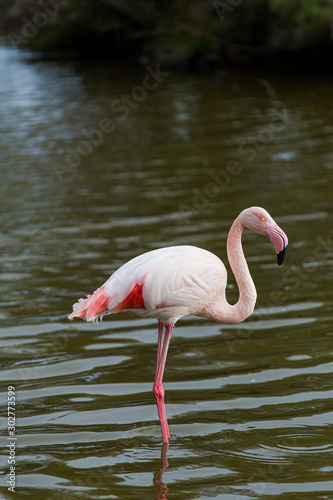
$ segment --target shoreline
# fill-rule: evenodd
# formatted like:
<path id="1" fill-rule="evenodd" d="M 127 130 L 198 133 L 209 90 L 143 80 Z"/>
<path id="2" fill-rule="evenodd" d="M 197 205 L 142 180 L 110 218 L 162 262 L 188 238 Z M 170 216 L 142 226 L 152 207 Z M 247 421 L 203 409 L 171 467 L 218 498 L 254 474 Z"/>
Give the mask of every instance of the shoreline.
<path id="1" fill-rule="evenodd" d="M 254 0 L 250 5 L 238 0 L 203 2 L 192 2 L 185 0 L 181 9 L 171 4 L 168 9 L 145 0 L 138 5 L 135 1 L 114 2 L 102 1 L 97 5 L 91 0 L 85 0 L 81 9 L 69 0 L 40 0 L 37 4 L 31 0 L 17 0 L 9 7 L 4 0 L 0 0 L 0 34 L 7 45 L 20 50 L 28 49 L 38 59 L 79 59 L 122 60 L 138 66 L 159 63 L 164 67 L 212 74 L 221 70 L 259 68 L 283 70 L 332 72 L 333 40 L 333 9 L 329 4 L 319 6 L 315 0 L 310 0 L 301 7 L 290 6 L 290 2 L 281 0 L 282 9 L 274 8 L 274 4 L 268 0 Z"/>

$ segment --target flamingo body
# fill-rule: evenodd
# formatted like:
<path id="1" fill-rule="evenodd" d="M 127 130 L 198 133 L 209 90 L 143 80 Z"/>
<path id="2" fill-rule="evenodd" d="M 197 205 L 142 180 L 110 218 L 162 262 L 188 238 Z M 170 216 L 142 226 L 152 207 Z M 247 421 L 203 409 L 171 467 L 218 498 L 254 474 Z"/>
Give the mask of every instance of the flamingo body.
<path id="1" fill-rule="evenodd" d="M 175 324 L 178 319 L 184 316 L 192 314 L 200 316 L 204 314 L 205 306 L 211 304 L 223 294 L 226 286 L 227 274 L 224 264 L 216 255 L 203 249 L 192 246 L 174 246 L 155 250 L 143 254 L 131 260 L 118 269 L 102 286 L 86 299 L 82 299 L 73 306 L 73 313 L 68 317 L 72 319 L 76 316 L 84 318 L 89 321 L 95 321 L 107 314 L 115 313 L 125 310 L 131 310 L 140 316 L 153 317 L 168 324 Z"/>
<path id="2" fill-rule="evenodd" d="M 288 242 L 287 236 L 264 209 L 259 207 L 252 207 L 244 210 L 235 220 L 229 232 L 227 243 L 228 258 L 239 288 L 239 299 L 235 305 L 230 305 L 226 299 L 227 272 L 223 263 L 217 256 L 206 250 L 193 246 L 186 245 L 163 248 L 148 252 L 134 258 L 121 267 L 99 288 L 91 295 L 84 299 L 80 299 L 74 306 L 69 318 L 80 317 L 89 321 L 96 321 L 106 315 L 126 310 L 134 312 L 140 316 L 157 318 L 159 323 L 156 367 L 153 391 L 157 404 L 160 419 L 163 441 L 167 443 L 170 439 L 164 401 L 164 392 L 162 382 L 167 353 L 173 327 L 177 320 L 184 316 L 191 315 L 203 316 L 221 323 L 240 323 L 252 313 L 256 300 L 256 290 L 242 250 L 241 237 L 245 227 L 259 234 L 267 235 L 275 246 L 279 266 L 283 262 Z"/>

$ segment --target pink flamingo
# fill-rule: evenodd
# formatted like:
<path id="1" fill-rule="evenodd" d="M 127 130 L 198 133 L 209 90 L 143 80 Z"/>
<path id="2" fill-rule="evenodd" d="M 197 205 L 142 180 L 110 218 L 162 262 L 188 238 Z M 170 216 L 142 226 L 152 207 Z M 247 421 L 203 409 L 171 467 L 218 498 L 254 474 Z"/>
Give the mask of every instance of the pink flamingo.
<path id="1" fill-rule="evenodd" d="M 85 299 L 81 299 L 75 304 L 69 318 L 80 317 L 89 321 L 97 320 L 107 314 L 117 313 L 126 310 L 134 312 L 140 316 L 157 318 L 159 323 L 156 367 L 153 392 L 157 404 L 164 443 L 168 443 L 170 438 L 165 407 L 162 382 L 169 343 L 173 327 L 179 318 L 189 315 L 194 315 L 208 318 L 220 323 L 231 324 L 242 322 L 253 312 L 256 300 L 256 289 L 250 274 L 242 249 L 241 238 L 244 228 L 269 237 L 275 247 L 278 265 L 282 264 L 286 252 L 288 241 L 287 236 L 264 208 L 252 207 L 241 212 L 234 222 L 229 232 L 227 243 L 228 258 L 239 289 L 239 299 L 235 305 L 231 305 L 227 302 L 225 293 L 227 281 L 227 273 L 224 265 L 218 257 L 206 250 L 192 246 L 175 246 L 153 250 L 136 257 L 122 266 L 96 291 Z"/>

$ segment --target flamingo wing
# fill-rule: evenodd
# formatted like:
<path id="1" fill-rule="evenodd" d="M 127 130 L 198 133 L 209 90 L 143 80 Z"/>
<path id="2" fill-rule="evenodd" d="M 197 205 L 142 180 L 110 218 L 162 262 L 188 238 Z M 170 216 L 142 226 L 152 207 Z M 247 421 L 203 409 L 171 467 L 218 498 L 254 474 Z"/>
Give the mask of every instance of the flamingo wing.
<path id="1" fill-rule="evenodd" d="M 191 246 L 176 246 L 151 251 L 141 255 L 129 261 L 120 268 L 98 289 L 86 299 L 81 299 L 73 307 L 73 312 L 68 318 L 81 317 L 88 321 L 100 318 L 106 314 L 115 313 L 124 310 L 134 310 L 138 315 L 156 317 L 160 320 L 174 322 L 182 316 L 190 314 L 198 314 L 202 308 L 224 290 L 226 285 L 226 271 L 224 265 L 217 256 L 205 250 Z"/>

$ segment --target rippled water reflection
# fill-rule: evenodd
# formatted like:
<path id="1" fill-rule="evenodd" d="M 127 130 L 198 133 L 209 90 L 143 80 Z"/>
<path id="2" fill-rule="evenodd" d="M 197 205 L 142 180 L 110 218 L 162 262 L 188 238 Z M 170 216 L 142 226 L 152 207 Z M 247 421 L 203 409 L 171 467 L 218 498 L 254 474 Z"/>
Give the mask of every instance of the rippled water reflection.
<path id="1" fill-rule="evenodd" d="M 226 74 L 218 78 L 179 74 L 173 71 L 125 114 L 115 111 L 115 102 L 141 85 L 148 71 L 97 63 L 62 63 L 27 60 L 8 48 L 0 48 L 1 248 L 1 330 L 3 403 L 9 384 L 17 388 L 17 492 L 40 499 L 75 498 L 164 499 L 332 498 L 332 397 L 333 389 L 332 274 L 333 250 L 332 227 L 332 137 L 333 93 L 330 81 L 315 77 L 239 74 Z M 157 330 L 155 322 L 125 314 L 107 318 L 97 326 L 65 319 L 76 299 L 98 287 L 120 264 L 144 251 L 172 244 L 195 244 L 215 252 L 226 262 L 225 242 L 231 222 L 242 209 L 253 204 L 264 206 L 289 235 L 290 244 L 284 265 L 279 269 L 269 240 L 248 232 L 243 237 L 246 256 L 259 294 L 254 316 L 242 325 L 226 326 L 192 317 L 180 321 L 173 333 L 165 374 L 166 399 L 171 438 L 167 456 L 163 455 L 158 416 L 151 390 L 154 376 Z M 104 119 L 112 120 L 115 129 L 69 167 L 65 156 L 83 150 L 83 143 Z M 237 290 L 230 274 L 229 301 L 236 301 Z M 8 474 L 7 451 L 3 452 L 1 469 Z M 7 437 L 7 418 L 1 418 L 4 444 Z M 3 478 L 1 485 L 3 498 L 11 498 Z"/>

